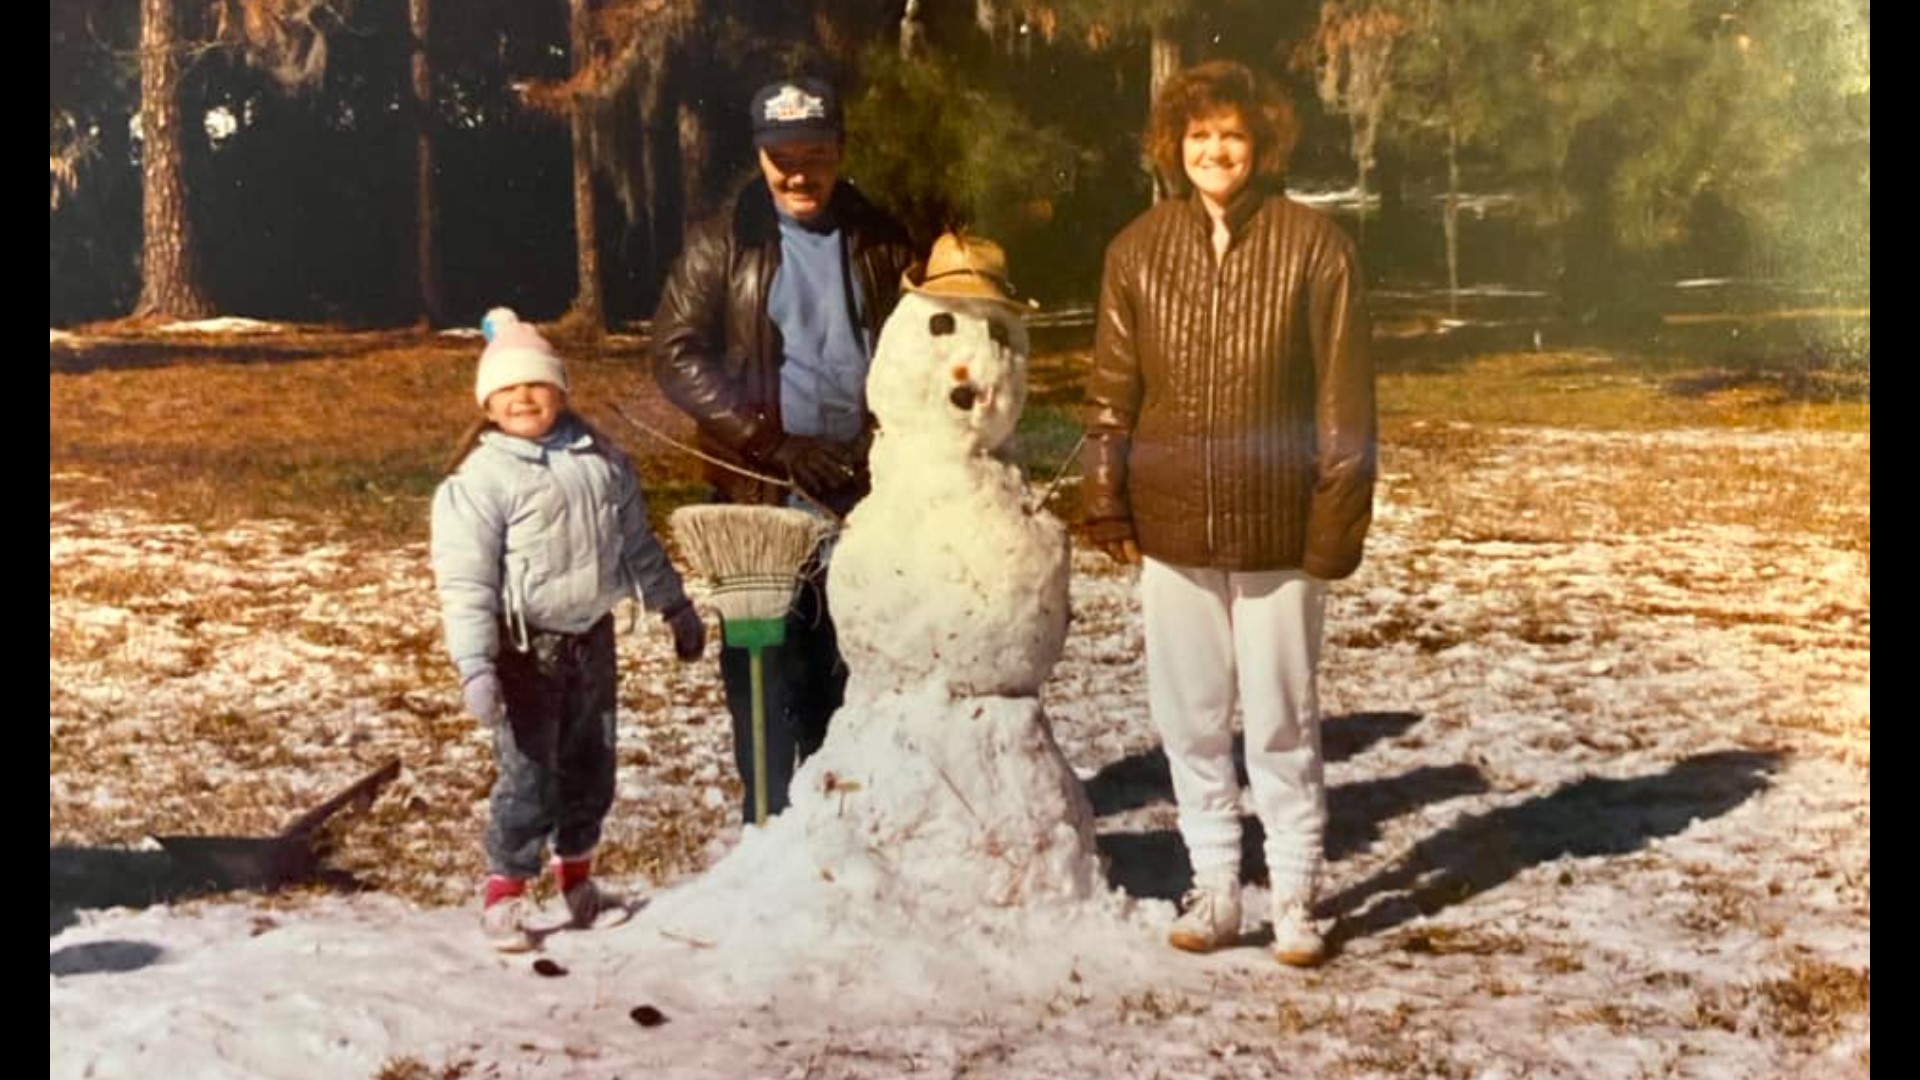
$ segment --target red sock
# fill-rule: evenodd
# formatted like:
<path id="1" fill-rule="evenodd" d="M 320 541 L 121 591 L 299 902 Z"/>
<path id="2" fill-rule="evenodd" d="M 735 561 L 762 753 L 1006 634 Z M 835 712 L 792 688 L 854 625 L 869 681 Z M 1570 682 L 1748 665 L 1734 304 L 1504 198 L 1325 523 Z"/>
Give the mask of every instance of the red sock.
<path id="1" fill-rule="evenodd" d="M 570 858 L 555 858 L 554 863 L 554 871 L 559 888 L 563 894 L 591 877 L 592 865 L 592 855 L 588 854 Z"/>
<path id="2" fill-rule="evenodd" d="M 485 881 L 483 891 L 483 902 L 485 907 L 490 907 L 505 900 L 523 895 L 527 887 L 526 879 L 499 874 L 490 874 Z"/>

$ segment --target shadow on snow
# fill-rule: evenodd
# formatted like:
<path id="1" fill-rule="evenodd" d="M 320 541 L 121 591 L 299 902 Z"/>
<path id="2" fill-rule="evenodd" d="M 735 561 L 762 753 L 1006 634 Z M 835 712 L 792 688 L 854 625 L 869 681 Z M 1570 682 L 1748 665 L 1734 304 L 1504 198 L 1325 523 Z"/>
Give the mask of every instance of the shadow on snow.
<path id="1" fill-rule="evenodd" d="M 1677 835 L 1696 823 L 1724 815 L 1771 786 L 1780 753 L 1724 749 L 1682 758 L 1660 773 L 1622 779 L 1586 777 L 1514 805 L 1473 814 L 1416 844 L 1399 863 L 1322 900 L 1317 914 L 1338 917 L 1337 940 L 1374 936 L 1471 898 L 1507 882 L 1529 868 L 1565 857 L 1619 856 L 1642 849 L 1650 840 Z"/>
<path id="2" fill-rule="evenodd" d="M 1317 915 L 1338 918 L 1333 942 L 1377 935 L 1497 887 L 1530 868 L 1562 858 L 1622 855 L 1642 849 L 1650 840 L 1675 835 L 1697 822 L 1722 816 L 1769 787 L 1782 755 L 1772 752 L 1725 750 L 1686 756 L 1658 774 L 1621 779 L 1586 777 L 1516 804 L 1470 815 L 1417 843 L 1396 864 L 1319 901 Z M 1377 841 L 1383 824 L 1426 806 L 1490 791 L 1486 777 L 1473 765 L 1423 765 L 1395 775 L 1334 786 L 1328 790 L 1327 858 L 1337 862 Z M 1178 899 L 1192 883 L 1184 845 L 1175 829 L 1099 834 L 1098 847 L 1107 860 L 1109 884 L 1139 898 Z M 1086 785 L 1096 817 L 1174 801 L 1165 755 L 1158 747 L 1109 764 Z M 1410 713 L 1362 713 L 1328 720 L 1322 728 L 1327 761 L 1350 758 L 1374 743 L 1401 735 L 1422 718 Z M 1242 818 L 1242 877 L 1257 884 L 1266 881 L 1261 825 L 1249 815 Z M 1242 785 L 1246 782 L 1242 742 L 1235 737 L 1235 761 Z"/>

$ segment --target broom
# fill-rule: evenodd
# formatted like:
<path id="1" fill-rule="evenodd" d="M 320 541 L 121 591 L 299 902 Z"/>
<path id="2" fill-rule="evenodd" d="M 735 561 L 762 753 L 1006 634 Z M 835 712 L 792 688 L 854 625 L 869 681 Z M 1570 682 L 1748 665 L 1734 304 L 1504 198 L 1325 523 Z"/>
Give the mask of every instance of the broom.
<path id="1" fill-rule="evenodd" d="M 672 512 L 669 526 L 695 572 L 711 580 L 710 604 L 721 613 L 724 644 L 748 649 L 750 664 L 752 753 L 756 824 L 765 824 L 768 814 L 764 689 L 762 649 L 784 643 L 785 617 L 791 607 L 802 568 L 832 527 L 826 521 L 800 510 L 777 507 L 721 504 L 684 506 Z"/>

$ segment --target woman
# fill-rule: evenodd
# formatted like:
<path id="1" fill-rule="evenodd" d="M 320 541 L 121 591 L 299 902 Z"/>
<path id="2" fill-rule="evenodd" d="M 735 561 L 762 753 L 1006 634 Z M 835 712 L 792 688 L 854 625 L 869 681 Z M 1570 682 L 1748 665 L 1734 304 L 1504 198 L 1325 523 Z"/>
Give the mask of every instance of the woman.
<path id="1" fill-rule="evenodd" d="M 1247 770 L 1272 884 L 1274 955 L 1286 965 L 1316 965 L 1325 945 L 1310 911 L 1321 870 L 1326 815 L 1315 681 L 1327 581 L 1351 575 L 1361 559 L 1376 469 L 1374 395 L 1361 284 L 1353 244 L 1329 218 L 1285 197 L 1280 186 L 1295 133 L 1290 105 L 1240 64 L 1213 61 L 1175 77 L 1154 104 L 1145 146 L 1176 197 L 1163 201 L 1124 228 L 1106 252 L 1090 395 L 1095 410 L 1085 453 L 1088 535 L 1110 556 L 1141 570 L 1150 711 L 1166 748 L 1194 882 L 1169 943 L 1203 953 L 1237 940 L 1241 922 L 1239 788 L 1231 751 L 1235 703 L 1244 715 Z"/>

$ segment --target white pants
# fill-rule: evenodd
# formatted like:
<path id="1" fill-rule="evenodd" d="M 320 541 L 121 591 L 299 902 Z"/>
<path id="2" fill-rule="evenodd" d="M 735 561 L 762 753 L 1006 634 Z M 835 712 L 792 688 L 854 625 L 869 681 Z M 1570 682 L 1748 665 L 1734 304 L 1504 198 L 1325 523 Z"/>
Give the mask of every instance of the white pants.
<path id="1" fill-rule="evenodd" d="M 1141 576 L 1150 711 L 1163 741 L 1178 807 L 1178 822 L 1196 878 L 1238 873 L 1241 852 L 1240 791 L 1232 755 L 1233 714 L 1237 699 L 1244 720 L 1246 761 L 1254 810 L 1265 831 L 1265 854 L 1276 896 L 1312 897 L 1322 862 L 1326 814 L 1316 681 L 1324 618 L 1326 583 L 1302 571 L 1239 573 L 1174 566 L 1147 558 Z"/>

